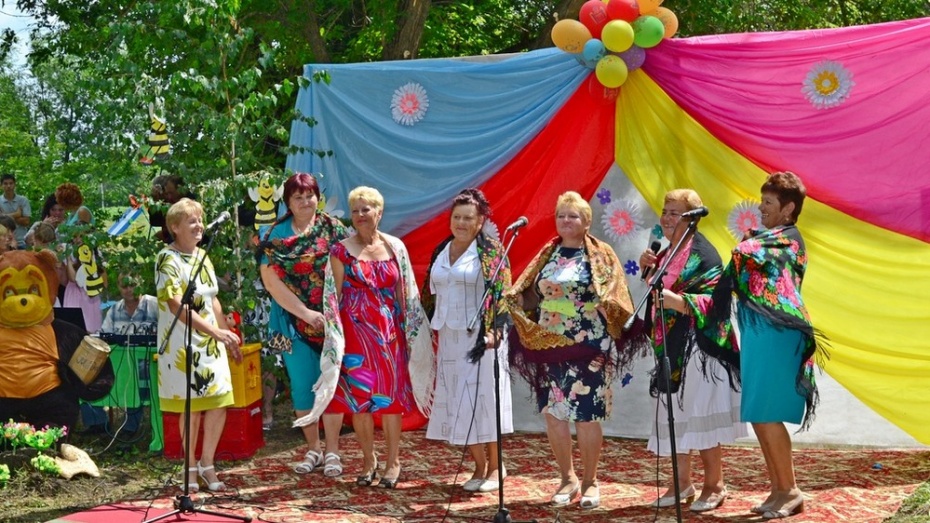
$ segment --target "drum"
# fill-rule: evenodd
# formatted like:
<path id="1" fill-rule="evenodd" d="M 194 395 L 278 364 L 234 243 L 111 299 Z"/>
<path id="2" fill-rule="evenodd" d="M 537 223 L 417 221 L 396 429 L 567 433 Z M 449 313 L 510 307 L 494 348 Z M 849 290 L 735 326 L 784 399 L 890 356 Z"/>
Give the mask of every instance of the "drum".
<path id="1" fill-rule="evenodd" d="M 90 336 L 85 336 L 79 346 L 75 351 L 68 365 L 83 382 L 88 385 L 96 379 L 110 355 L 110 348 L 108 344 L 102 340 L 98 338 Z"/>

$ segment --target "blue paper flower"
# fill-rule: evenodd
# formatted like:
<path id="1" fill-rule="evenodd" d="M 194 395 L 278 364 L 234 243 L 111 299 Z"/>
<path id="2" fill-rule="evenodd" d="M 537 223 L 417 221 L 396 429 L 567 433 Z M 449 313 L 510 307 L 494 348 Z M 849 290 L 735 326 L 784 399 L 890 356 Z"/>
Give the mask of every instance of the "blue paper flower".
<path id="1" fill-rule="evenodd" d="M 652 231 L 652 235 L 656 237 L 661 239 L 663 236 L 663 232 L 662 228 L 660 224 L 656 224 L 653 228 Z"/>
<path id="2" fill-rule="evenodd" d="M 639 266 L 635 261 L 631 260 L 627 260 L 625 264 L 624 263 L 624 267 L 626 274 L 635 276 L 639 271 Z"/>
<path id="3" fill-rule="evenodd" d="M 611 194 L 609 190 L 605 188 L 603 188 L 597 192 L 596 195 L 601 205 L 604 205 L 611 202 Z"/>
<path id="4" fill-rule="evenodd" d="M 627 373 L 622 377 L 621 382 L 621 386 L 624 387 L 628 385 L 632 380 L 633 378 L 632 374 L 628 373 Z"/>

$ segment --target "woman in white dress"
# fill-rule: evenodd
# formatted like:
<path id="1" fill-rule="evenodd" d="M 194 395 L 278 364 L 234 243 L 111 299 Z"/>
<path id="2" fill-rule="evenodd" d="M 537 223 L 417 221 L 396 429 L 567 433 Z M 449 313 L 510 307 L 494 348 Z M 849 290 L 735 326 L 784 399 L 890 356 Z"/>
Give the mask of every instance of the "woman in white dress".
<path id="1" fill-rule="evenodd" d="M 162 411 L 184 413 L 187 389 L 185 366 L 188 326 L 191 330 L 191 388 L 190 449 L 196 449 L 201 421 L 203 425 L 203 440 L 201 458 L 195 462 L 193 454 L 187 456 L 185 465 L 192 493 L 198 491 L 198 478 L 211 491 L 225 490 L 225 484 L 218 479 L 214 465 L 214 455 L 225 425 L 227 407 L 234 403 L 228 356 L 242 362 L 238 335 L 229 329 L 219 301 L 217 279 L 211 262 L 204 251 L 196 247 L 204 235 L 203 210 L 198 202 L 185 198 L 170 207 L 166 215 L 166 225 L 175 240 L 159 252 L 155 267 L 158 304 L 158 340 L 160 349 L 158 361 L 158 392 Z M 203 266 L 197 279 L 192 301 L 191 325 L 187 325 L 187 314 L 181 301 L 192 275 L 204 257 Z M 184 423 L 179 423 L 181 441 L 185 442 Z M 178 321 L 173 330 L 168 330 L 177 314 Z M 167 335 L 168 344 L 162 344 Z"/>
<path id="2" fill-rule="evenodd" d="M 507 344 L 504 330 L 509 316 L 501 309 L 503 292 L 509 288 L 511 281 L 509 266 L 506 262 L 492 283 L 491 279 L 503 253 L 500 243 L 486 234 L 483 229 L 490 213 L 489 205 L 481 190 L 465 189 L 455 197 L 452 204 L 450 226 L 452 235 L 441 243 L 433 253 L 422 295 L 423 303 L 439 341 L 435 395 L 426 435 L 428 439 L 442 440 L 454 445 L 466 445 L 475 463 L 473 475 L 462 487 L 467 491 L 491 492 L 498 489 L 507 470 L 498 462 L 494 376 L 495 355 L 493 349 L 499 345 L 498 361 L 500 368 L 501 433 L 513 433 L 512 402 L 509 372 L 507 368 Z M 471 332 L 467 331 L 468 324 L 479 311 L 479 303 L 488 285 L 492 289 L 489 298 L 481 307 L 481 316 Z"/>
<path id="3" fill-rule="evenodd" d="M 731 347 L 737 342 L 733 331 L 708 333 L 696 328 L 694 317 L 680 310 L 672 310 L 673 297 L 709 295 L 723 272 L 720 256 L 709 241 L 694 228 L 694 232 L 685 237 L 680 250 L 669 264 L 664 278 L 666 339 L 662 338 L 658 315 L 652 302 L 648 309 L 657 356 L 667 351 L 670 362 L 678 473 L 678 485 L 681 502 L 690 503 L 690 511 L 703 512 L 717 508 L 727 497 L 723 474 L 721 445 L 749 435 L 746 424 L 740 422 L 740 395 L 733 384 L 728 371 L 717 359 L 707 357 L 705 351 L 712 350 L 712 345 Z M 682 219 L 681 214 L 703 206 L 699 195 L 691 189 L 675 189 L 666 194 L 660 223 L 672 249 L 688 232 L 688 219 Z M 662 456 L 670 456 L 671 446 L 664 382 L 655 371 L 650 390 L 657 399 L 656 419 L 646 448 Z M 691 481 L 691 453 L 694 449 L 699 451 L 704 471 L 704 482 L 699 498 Z M 668 253 L 667 249 L 657 254 L 648 249 L 640 258 L 642 267 L 659 267 Z M 653 503 L 654 507 L 675 507 L 674 483 L 670 474 L 667 491 Z"/>

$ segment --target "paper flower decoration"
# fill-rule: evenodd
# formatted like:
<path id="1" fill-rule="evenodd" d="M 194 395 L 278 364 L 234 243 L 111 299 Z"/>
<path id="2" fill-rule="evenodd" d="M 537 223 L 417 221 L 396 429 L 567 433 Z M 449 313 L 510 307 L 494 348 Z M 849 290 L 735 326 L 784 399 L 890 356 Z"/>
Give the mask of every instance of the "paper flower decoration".
<path id="1" fill-rule="evenodd" d="M 421 84 L 411 82 L 404 85 L 396 90 L 393 95 L 391 103 L 391 110 L 394 121 L 399 124 L 411 126 L 423 119 L 429 106 L 429 102 L 425 88 Z"/>
<path id="2" fill-rule="evenodd" d="M 802 91 L 813 106 L 819 109 L 831 108 L 844 102 L 848 97 L 854 85 L 851 72 L 838 62 L 826 60 L 814 65 L 804 80 Z"/>
<path id="3" fill-rule="evenodd" d="M 641 219 L 638 207 L 634 202 L 625 200 L 615 200 L 606 206 L 602 218 L 602 224 L 607 235 L 616 242 L 620 242 L 638 229 L 642 227 Z"/>
<path id="4" fill-rule="evenodd" d="M 625 273 L 634 276 L 639 272 L 639 265 L 633 260 L 627 260 L 624 265 L 624 269 Z"/>
<path id="5" fill-rule="evenodd" d="M 735 239 L 739 241 L 743 239 L 747 232 L 754 229 L 757 230 L 762 228 L 761 219 L 761 215 L 758 209 L 758 203 L 751 200 L 745 200 L 736 205 L 730 212 L 728 216 L 728 230 Z"/>
<path id="6" fill-rule="evenodd" d="M 496 240 L 500 240 L 499 233 L 499 229 L 497 225 L 492 221 L 490 219 L 486 219 L 482 227 L 482 231 L 487 237 L 492 238 Z"/>
<path id="7" fill-rule="evenodd" d="M 596 194 L 597 197 L 601 205 L 605 205 L 611 202 L 611 192 L 605 188 L 601 188 Z"/>

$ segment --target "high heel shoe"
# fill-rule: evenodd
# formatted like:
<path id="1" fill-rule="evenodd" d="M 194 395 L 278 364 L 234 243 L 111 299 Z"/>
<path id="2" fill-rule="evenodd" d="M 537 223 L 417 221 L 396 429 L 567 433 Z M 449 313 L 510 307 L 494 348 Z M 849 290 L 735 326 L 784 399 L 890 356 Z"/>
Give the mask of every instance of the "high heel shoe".
<path id="1" fill-rule="evenodd" d="M 364 475 L 358 476 L 356 480 L 356 484 L 360 486 L 370 486 L 376 481 L 377 477 L 377 473 L 378 463 L 376 458 L 374 465 L 372 469 L 369 473 Z"/>
<path id="2" fill-rule="evenodd" d="M 761 515 L 764 520 L 786 518 L 804 512 L 804 501 L 803 494 L 798 493 L 797 496 L 789 500 L 776 509 L 776 505 L 770 505 L 768 509 Z"/>
<path id="3" fill-rule="evenodd" d="M 384 488 L 391 489 L 395 489 L 400 477 L 401 472 L 402 471 L 398 470 L 398 474 L 394 478 L 382 477 L 378 485 L 379 487 Z"/>
<path id="4" fill-rule="evenodd" d="M 211 482 L 205 477 L 205 473 L 215 469 L 213 465 L 203 467 L 198 460 L 197 466 L 198 478 L 203 481 L 209 491 L 214 492 L 227 490 L 224 482 L 218 480 L 215 482 Z"/>
<path id="5" fill-rule="evenodd" d="M 672 494 L 663 496 L 654 501 L 651 506 L 654 508 L 665 508 L 674 507 L 676 503 L 675 500 L 674 491 Z M 691 504 L 696 496 L 695 490 L 693 485 L 691 485 L 687 488 L 679 493 L 679 498 L 682 503 Z"/>
<path id="6" fill-rule="evenodd" d="M 698 513 L 714 510 L 720 506 L 721 506 L 728 496 L 728 491 L 724 488 L 721 492 L 712 494 L 705 500 L 695 500 L 690 507 L 690 511 Z"/>
<path id="7" fill-rule="evenodd" d="M 199 469 L 196 467 L 188 467 L 188 485 L 189 493 L 199 493 L 199 488 L 198 477 Z M 194 480 L 190 482 L 190 474 L 194 473 Z"/>
<path id="8" fill-rule="evenodd" d="M 585 494 L 581 496 L 580 504 L 580 508 L 586 510 L 595 508 L 599 506 L 600 499 L 599 490 L 599 486 L 596 482 L 592 485 L 596 492 L 592 495 L 587 495 L 587 489 L 585 490 Z"/>
<path id="9" fill-rule="evenodd" d="M 578 494 L 580 490 L 580 480 L 573 487 L 570 491 L 566 493 L 558 492 L 551 497 L 550 502 L 551 506 L 564 506 L 570 504 Z"/>

